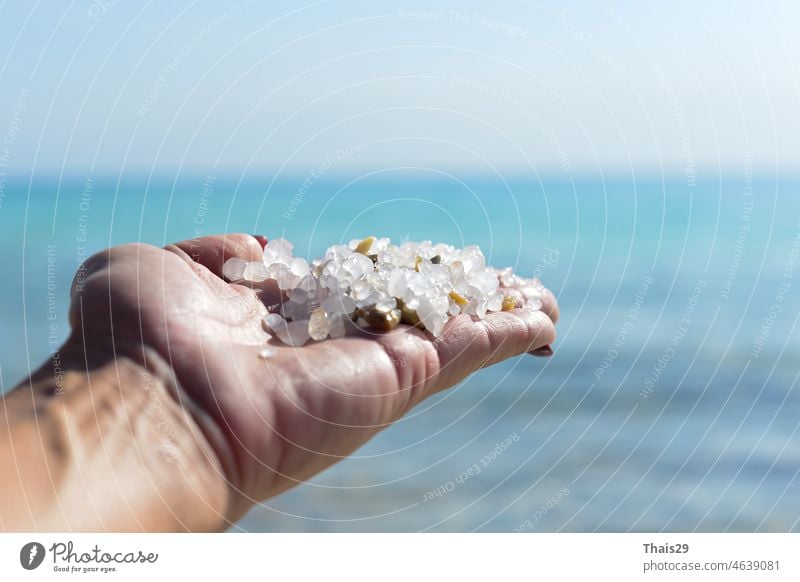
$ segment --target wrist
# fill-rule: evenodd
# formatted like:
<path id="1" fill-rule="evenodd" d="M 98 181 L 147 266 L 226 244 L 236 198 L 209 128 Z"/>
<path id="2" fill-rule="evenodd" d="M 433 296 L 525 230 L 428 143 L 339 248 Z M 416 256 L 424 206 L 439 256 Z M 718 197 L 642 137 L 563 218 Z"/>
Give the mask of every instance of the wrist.
<path id="1" fill-rule="evenodd" d="M 73 336 L 59 352 L 60 366 L 58 372 L 48 363 L 4 399 L 8 417 L 7 443 L 13 454 L 2 458 L 15 459 L 19 475 L 17 493 L 30 508 L 28 519 L 18 520 L 22 529 L 135 530 L 215 530 L 223 527 L 228 495 L 226 483 L 219 461 L 164 359 L 148 347 L 85 343 L 80 336 Z"/>

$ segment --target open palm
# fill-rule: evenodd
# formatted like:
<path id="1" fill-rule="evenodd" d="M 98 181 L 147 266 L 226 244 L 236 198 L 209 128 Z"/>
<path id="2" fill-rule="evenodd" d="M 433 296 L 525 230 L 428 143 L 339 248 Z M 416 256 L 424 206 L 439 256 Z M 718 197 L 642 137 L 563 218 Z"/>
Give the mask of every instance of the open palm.
<path id="1" fill-rule="evenodd" d="M 71 316 L 75 336 L 112 345 L 118 351 L 153 349 L 170 365 L 178 388 L 176 396 L 214 448 L 231 493 L 225 520 L 236 520 L 254 503 L 298 484 L 349 454 L 426 397 L 452 385 L 478 369 L 510 357 L 541 348 L 553 342 L 558 311 L 553 295 L 545 291 L 542 312 L 522 310 L 492 313 L 479 322 L 464 314 L 449 321 L 441 337 L 434 341 L 424 332 L 403 325 L 391 332 L 375 334 L 361 333 L 295 348 L 269 343 L 276 353 L 267 359 L 259 356 L 269 340 L 262 326 L 266 305 L 277 299 L 269 288 L 255 289 L 225 282 L 221 277 L 222 263 L 232 256 L 258 261 L 263 244 L 251 235 L 226 235 L 195 239 L 162 248 L 139 244 L 122 245 L 97 254 L 88 261 L 85 280 L 73 292 Z"/>

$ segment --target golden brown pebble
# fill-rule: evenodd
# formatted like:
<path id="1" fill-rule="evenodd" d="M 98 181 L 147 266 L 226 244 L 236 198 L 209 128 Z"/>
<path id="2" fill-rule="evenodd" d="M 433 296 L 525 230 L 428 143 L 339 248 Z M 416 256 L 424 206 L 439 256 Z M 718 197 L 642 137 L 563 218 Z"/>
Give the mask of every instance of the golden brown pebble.
<path id="1" fill-rule="evenodd" d="M 402 299 L 397 299 L 397 306 L 401 313 L 401 322 L 413 326 L 417 326 L 422 327 L 421 321 L 416 311 L 408 308 Z"/>
<path id="2" fill-rule="evenodd" d="M 369 236 L 364 239 L 359 243 L 355 249 L 355 252 L 366 255 L 375 240 L 375 236 Z"/>
<path id="3" fill-rule="evenodd" d="M 419 265 L 422 263 L 423 259 L 421 256 L 417 256 L 416 258 L 415 265 L 415 271 L 418 272 L 419 272 Z"/>
<path id="4" fill-rule="evenodd" d="M 452 298 L 457 304 L 462 306 L 467 304 L 468 303 L 467 299 L 462 296 L 457 292 L 454 290 L 449 293 L 450 298 Z"/>
<path id="5" fill-rule="evenodd" d="M 509 311 L 515 309 L 517 305 L 516 299 L 510 295 L 506 295 L 503 299 L 502 304 L 502 311 Z"/>
<path id="6" fill-rule="evenodd" d="M 389 331 L 395 328 L 399 325 L 401 317 L 398 309 L 387 311 L 380 311 L 374 308 L 364 308 L 360 310 L 359 316 L 365 320 L 369 326 L 384 331 Z"/>

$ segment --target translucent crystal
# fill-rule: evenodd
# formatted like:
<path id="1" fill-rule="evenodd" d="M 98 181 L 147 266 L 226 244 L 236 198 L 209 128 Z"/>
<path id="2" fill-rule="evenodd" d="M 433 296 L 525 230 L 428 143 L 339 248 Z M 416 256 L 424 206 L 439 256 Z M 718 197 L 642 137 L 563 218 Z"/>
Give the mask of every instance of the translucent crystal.
<path id="1" fill-rule="evenodd" d="M 346 321 L 345 317 L 340 314 L 334 314 L 329 316 L 329 333 L 331 338 L 336 338 L 343 337 L 346 333 Z"/>
<path id="2" fill-rule="evenodd" d="M 325 340 L 329 336 L 330 330 L 330 325 L 327 313 L 321 308 L 317 308 L 311 314 L 308 323 L 308 332 L 311 338 L 317 341 Z"/>
<path id="3" fill-rule="evenodd" d="M 470 273 L 469 284 L 475 287 L 484 295 L 490 295 L 499 287 L 499 279 L 493 274 L 486 271 L 480 271 L 473 274 Z"/>
<path id="4" fill-rule="evenodd" d="M 375 307 L 378 311 L 387 312 L 392 310 L 396 308 L 397 304 L 395 297 L 388 297 L 379 300 L 375 303 Z"/>
<path id="5" fill-rule="evenodd" d="M 295 275 L 301 279 L 310 273 L 310 268 L 307 261 L 304 258 L 298 257 L 293 259 L 290 264 L 290 271 Z"/>
<path id="6" fill-rule="evenodd" d="M 524 303 L 522 308 L 530 311 L 537 311 L 541 310 L 542 306 L 541 300 L 537 299 L 531 299 Z"/>
<path id="7" fill-rule="evenodd" d="M 284 344 L 295 347 L 299 347 L 305 344 L 310 338 L 308 327 L 308 320 L 301 320 L 299 321 L 292 321 L 274 330 L 277 338 Z"/>
<path id="8" fill-rule="evenodd" d="M 407 287 L 407 280 L 405 270 L 397 268 L 392 270 L 388 279 L 387 290 L 389 294 L 395 297 L 402 297 Z"/>
<path id="9" fill-rule="evenodd" d="M 372 288 L 368 282 L 363 280 L 358 280 L 351 285 L 351 294 L 353 298 L 357 301 L 362 301 L 368 298 L 372 290 Z"/>
<path id="10" fill-rule="evenodd" d="M 285 325 L 285 321 L 283 317 L 276 313 L 268 313 L 263 319 L 264 323 L 266 327 L 274 332 L 277 329 Z"/>
<path id="11" fill-rule="evenodd" d="M 292 256 L 293 247 L 292 243 L 287 240 L 283 238 L 279 237 L 271 240 L 267 243 L 265 250 L 281 255 Z"/>
<path id="12" fill-rule="evenodd" d="M 353 253 L 343 263 L 342 268 L 349 273 L 352 281 L 356 281 L 374 269 L 374 265 L 371 259 L 366 256 L 359 253 Z"/>
<path id="13" fill-rule="evenodd" d="M 306 303 L 309 299 L 309 294 L 307 290 L 302 287 L 298 286 L 293 288 L 288 291 L 290 301 L 298 303 Z"/>
<path id="14" fill-rule="evenodd" d="M 243 279 L 245 269 L 248 263 L 242 259 L 234 257 L 227 260 L 223 265 L 222 273 L 225 278 L 230 281 L 235 281 Z"/>
<path id="15" fill-rule="evenodd" d="M 323 310 L 330 315 L 337 314 L 343 314 L 350 315 L 356 310 L 356 302 L 349 296 L 340 294 L 331 294 L 320 304 Z"/>
<path id="16" fill-rule="evenodd" d="M 242 279 L 254 282 L 260 282 L 266 280 L 268 277 L 267 267 L 261 262 L 247 262 L 243 270 Z"/>
<path id="17" fill-rule="evenodd" d="M 285 265 L 281 264 L 273 265 L 274 268 L 272 276 L 278 283 L 278 287 L 282 290 L 288 290 L 294 288 L 303 279 L 296 275 Z"/>
<path id="18" fill-rule="evenodd" d="M 446 298 L 425 298 L 419 301 L 419 306 L 416 311 L 423 325 L 435 336 L 440 335 L 443 327 L 448 318 L 449 303 Z"/>
<path id="19" fill-rule="evenodd" d="M 487 301 L 482 299 L 475 299 L 469 303 L 465 311 L 467 314 L 475 316 L 482 320 L 485 316 L 487 311 Z"/>
<path id="20" fill-rule="evenodd" d="M 503 302 L 503 295 L 495 293 L 489 298 L 487 302 L 487 307 L 488 311 L 498 311 L 502 310 Z"/>

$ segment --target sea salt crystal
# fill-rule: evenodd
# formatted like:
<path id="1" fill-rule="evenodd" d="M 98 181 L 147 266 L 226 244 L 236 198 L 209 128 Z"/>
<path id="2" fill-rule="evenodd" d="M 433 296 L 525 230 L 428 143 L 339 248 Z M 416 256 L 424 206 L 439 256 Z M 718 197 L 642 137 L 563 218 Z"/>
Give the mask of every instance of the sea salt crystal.
<path id="1" fill-rule="evenodd" d="M 374 265 L 371 259 L 366 256 L 359 253 L 354 253 L 344 261 L 342 265 L 342 269 L 349 278 L 350 281 L 357 281 L 374 269 Z"/>
<path id="2" fill-rule="evenodd" d="M 285 325 L 285 321 L 283 317 L 276 313 L 268 313 L 263 319 L 264 323 L 268 329 L 272 330 L 273 332 L 280 327 Z"/>
<path id="3" fill-rule="evenodd" d="M 351 294 L 353 299 L 357 301 L 363 301 L 367 299 L 371 293 L 372 288 L 367 281 L 363 280 L 358 280 L 351 285 Z"/>
<path id="4" fill-rule="evenodd" d="M 521 308 L 531 311 L 539 311 L 542 307 L 542 303 L 540 299 L 534 299 L 526 301 Z"/>
<path id="5" fill-rule="evenodd" d="M 502 308 L 503 299 L 503 295 L 495 293 L 488 299 L 487 304 L 487 311 L 500 311 Z"/>
<path id="6" fill-rule="evenodd" d="M 440 335 L 443 327 L 447 319 L 447 314 L 440 311 L 440 305 L 434 300 L 426 298 L 421 300 L 418 308 L 416 311 L 422 323 L 432 334 L 436 336 Z"/>
<path id="7" fill-rule="evenodd" d="M 281 264 L 277 264 L 273 270 L 271 277 L 277 281 L 278 287 L 282 290 L 289 290 L 297 286 L 297 285 L 303 279 L 291 271 L 288 266 Z"/>
<path id="8" fill-rule="evenodd" d="M 322 301 L 321 306 L 328 315 L 341 314 L 350 315 L 356 310 L 356 303 L 351 297 L 341 294 L 332 294 Z"/>
<path id="9" fill-rule="evenodd" d="M 292 243 L 284 238 L 279 237 L 271 240 L 268 242 L 265 248 L 265 251 L 270 251 L 277 254 L 290 256 L 292 255 L 293 247 Z"/>
<path id="10" fill-rule="evenodd" d="M 338 338 L 342 337 L 346 335 L 346 321 L 344 316 L 340 314 L 334 314 L 329 316 L 329 333 L 331 338 Z"/>
<path id="11" fill-rule="evenodd" d="M 305 344 L 310 338 L 308 327 L 308 320 L 301 320 L 288 322 L 274 330 L 277 338 L 283 343 L 295 347 L 299 347 Z"/>
<path id="12" fill-rule="evenodd" d="M 407 282 L 406 273 L 401 269 L 394 269 L 390 274 L 387 285 L 387 290 L 389 294 L 395 297 L 402 297 L 407 287 Z"/>
<path id="13" fill-rule="evenodd" d="M 368 238 L 343 245 L 332 245 L 323 256 L 309 263 L 305 258 L 292 256 L 293 246 L 283 238 L 270 240 L 264 251 L 263 262 L 249 263 L 237 258 L 229 259 L 223 267 L 223 274 L 228 281 L 240 280 L 261 281 L 272 278 L 285 295 L 279 310 L 266 316 L 263 323 L 281 342 L 295 346 L 303 345 L 310 339 L 317 341 L 345 336 L 354 316 L 360 326 L 369 325 L 368 320 L 381 331 L 390 330 L 400 321 L 414 325 L 420 325 L 434 336 L 440 336 L 449 318 L 463 313 L 482 320 L 488 313 L 516 307 L 539 311 L 544 288 L 539 280 L 520 277 L 510 268 L 498 269 L 488 266 L 480 248 L 473 245 L 459 249 L 447 244 L 433 244 L 429 241 L 394 244 L 387 238 Z"/>
<path id="14" fill-rule="evenodd" d="M 301 279 L 310 273 L 310 268 L 307 261 L 301 257 L 293 258 L 290 264 L 290 271 L 296 276 L 301 278 Z"/>
<path id="15" fill-rule="evenodd" d="M 318 341 L 326 339 L 329 335 L 330 331 L 330 325 L 327 313 L 321 308 L 317 308 L 311 314 L 308 323 L 308 333 L 311 339 Z"/>
<path id="16" fill-rule="evenodd" d="M 261 262 L 247 262 L 243 271 L 241 279 L 247 280 L 253 282 L 261 282 L 267 279 L 269 275 L 266 266 Z"/>
<path id="17" fill-rule="evenodd" d="M 496 275 L 486 271 L 480 271 L 469 277 L 470 284 L 478 289 L 482 295 L 490 295 L 499 287 L 499 281 Z"/>
<path id="18" fill-rule="evenodd" d="M 235 281 L 243 279 L 245 270 L 249 262 L 239 258 L 233 257 L 226 261 L 223 266 L 223 276 L 230 281 Z"/>
<path id="19" fill-rule="evenodd" d="M 397 304 L 395 297 L 387 297 L 382 299 L 381 299 L 375 303 L 375 308 L 379 311 L 388 312 L 396 308 Z"/>

